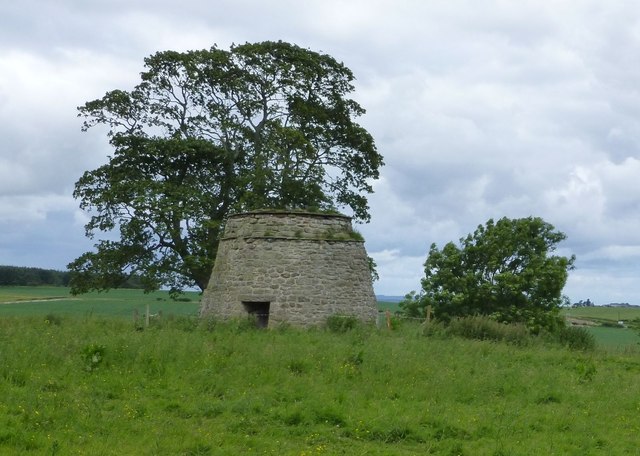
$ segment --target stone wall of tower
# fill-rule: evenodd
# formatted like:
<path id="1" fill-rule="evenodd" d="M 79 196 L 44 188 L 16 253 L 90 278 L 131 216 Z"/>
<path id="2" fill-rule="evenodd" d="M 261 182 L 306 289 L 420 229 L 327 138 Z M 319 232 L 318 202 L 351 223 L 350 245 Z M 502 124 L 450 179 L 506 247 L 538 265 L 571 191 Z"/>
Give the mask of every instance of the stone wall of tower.
<path id="1" fill-rule="evenodd" d="M 268 327 L 284 322 L 299 326 L 323 324 L 329 316 L 337 314 L 354 316 L 365 322 L 375 322 L 377 310 L 367 255 L 360 235 L 352 230 L 350 218 L 342 215 L 293 212 L 254 212 L 233 216 L 228 219 L 224 236 L 220 243 L 210 282 L 202 298 L 201 315 L 211 315 L 219 319 L 241 318 L 248 315 L 247 303 L 269 303 Z"/>

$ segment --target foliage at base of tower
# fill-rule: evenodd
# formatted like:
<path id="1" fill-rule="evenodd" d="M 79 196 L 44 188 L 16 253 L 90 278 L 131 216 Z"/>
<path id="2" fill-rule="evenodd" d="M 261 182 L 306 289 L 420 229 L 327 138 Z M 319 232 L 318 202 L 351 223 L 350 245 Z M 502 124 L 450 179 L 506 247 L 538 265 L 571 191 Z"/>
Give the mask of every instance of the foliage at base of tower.
<path id="1" fill-rule="evenodd" d="M 69 264 L 73 293 L 116 287 L 134 273 L 149 291 L 164 285 L 176 289 L 193 286 L 203 289 L 207 286 L 226 218 L 232 213 L 263 208 L 298 209 L 311 207 L 321 209 L 350 208 L 356 220 L 368 221 L 369 215 L 366 194 L 372 192 L 371 180 L 377 179 L 383 162 L 370 134 L 354 120 L 366 111 L 348 96 L 354 89 L 352 72 L 332 57 L 283 42 L 266 42 L 187 52 L 162 51 L 146 58 L 140 83 L 131 91 L 115 90 L 78 108 L 85 120 L 83 130 L 105 125 L 114 153 L 107 164 L 86 173 L 76 183 L 74 195 L 91 218 L 85 229 L 88 236 L 112 231 L 95 245 L 96 251 L 86 253 Z"/>
<path id="2" fill-rule="evenodd" d="M 440 250 L 432 243 L 425 265 L 425 277 L 421 280 L 422 290 L 418 293 L 411 292 L 400 305 L 402 310 L 410 316 L 425 316 L 427 307 L 431 306 L 435 318 L 446 322 L 455 317 L 474 315 L 485 315 L 506 323 L 524 323 L 533 333 L 545 329 L 552 330 L 564 324 L 558 310 L 563 303 L 562 290 L 575 260 L 574 256 L 568 257 L 552 255 L 558 244 L 567 236 L 536 216 L 518 219 L 503 218 L 495 222 L 491 219 L 484 226 L 480 225 L 473 234 L 461 239 L 459 246 L 450 241 Z"/>

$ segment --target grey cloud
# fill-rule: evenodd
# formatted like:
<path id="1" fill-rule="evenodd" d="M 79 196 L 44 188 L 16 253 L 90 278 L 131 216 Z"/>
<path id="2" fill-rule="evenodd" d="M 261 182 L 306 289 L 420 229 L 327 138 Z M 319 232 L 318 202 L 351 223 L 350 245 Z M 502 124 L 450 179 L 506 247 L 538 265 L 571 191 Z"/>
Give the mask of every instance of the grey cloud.
<path id="1" fill-rule="evenodd" d="M 639 174 L 640 119 L 638 13 L 633 5 L 621 2 L 490 2 L 482 7 L 471 1 L 432 2 L 361 0 L 346 3 L 336 0 L 259 2 L 251 0 L 191 1 L 115 1 L 104 2 L 27 0 L 5 4 L 0 22 L 0 239 L 12 239 L 0 245 L 1 260 L 20 265 L 61 267 L 90 246 L 76 220 L 77 204 L 70 198 L 73 184 L 83 171 L 101 165 L 110 152 L 104 130 L 80 133 L 75 107 L 114 88 L 130 88 L 137 82 L 144 56 L 163 49 L 183 50 L 250 41 L 283 39 L 333 55 L 353 70 L 357 78 L 355 97 L 368 111 L 360 121 L 374 136 L 387 164 L 371 198 L 372 223 L 361 227 L 369 250 L 378 262 L 382 280 L 375 287 L 386 294 L 402 294 L 417 287 L 429 244 L 457 240 L 491 217 L 539 215 L 569 235 L 562 252 L 578 254 L 577 270 L 572 272 L 566 292 L 572 297 L 602 301 L 623 294 L 640 303 L 640 291 L 635 283 L 640 199 Z M 50 226 L 52 235 L 36 246 L 31 235 Z"/>

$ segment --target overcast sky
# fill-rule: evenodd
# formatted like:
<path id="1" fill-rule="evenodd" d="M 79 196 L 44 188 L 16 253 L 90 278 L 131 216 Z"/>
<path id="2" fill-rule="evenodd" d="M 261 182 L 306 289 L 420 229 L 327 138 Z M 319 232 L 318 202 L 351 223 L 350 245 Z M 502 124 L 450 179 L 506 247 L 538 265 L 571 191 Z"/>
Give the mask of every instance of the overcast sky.
<path id="1" fill-rule="evenodd" d="M 367 250 L 377 261 L 380 279 L 375 285 L 377 294 L 401 295 L 418 288 L 429 245 L 456 241 L 490 218 L 540 216 L 568 235 L 559 253 L 578 257 L 564 293 L 574 301 L 589 298 L 597 303 L 624 302 L 640 304 L 640 7 L 633 1 L 515 1 L 327 0 L 291 1 L 223 0 L 142 1 L 24 0 L 3 3 L 0 16 L 0 264 L 64 269 L 69 262 L 93 246 L 82 230 L 86 219 L 72 196 L 74 184 L 83 172 L 103 164 L 111 152 L 103 129 L 81 133 L 76 107 L 113 89 L 131 89 L 139 80 L 144 57 L 161 50 L 189 50 L 268 40 L 282 40 L 332 55 L 352 70 L 357 78 L 354 97 L 368 112 L 358 120 L 373 136 L 386 162 L 371 198 L 372 223 L 358 227 L 366 239 Z"/>

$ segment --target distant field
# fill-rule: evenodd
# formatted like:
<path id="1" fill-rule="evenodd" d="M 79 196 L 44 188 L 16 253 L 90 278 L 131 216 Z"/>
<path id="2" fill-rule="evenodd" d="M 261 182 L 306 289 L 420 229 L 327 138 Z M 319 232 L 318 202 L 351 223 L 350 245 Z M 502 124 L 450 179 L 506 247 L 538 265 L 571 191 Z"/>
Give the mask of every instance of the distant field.
<path id="1" fill-rule="evenodd" d="M 159 291 L 147 294 L 140 290 L 120 289 L 102 293 L 95 292 L 77 296 L 71 296 L 67 287 L 0 287 L 0 316 L 18 316 L 41 315 L 52 313 L 63 315 L 90 315 L 132 317 L 135 311 L 143 315 L 148 304 L 151 315 L 160 312 L 169 315 L 194 315 L 198 314 L 200 295 L 195 292 L 188 292 L 184 294 L 181 301 L 172 301 L 167 291 Z"/>
<path id="2" fill-rule="evenodd" d="M 197 316 L 199 309 L 200 294 L 196 292 L 186 292 L 180 301 L 172 301 L 167 291 L 162 291 L 146 294 L 140 290 L 126 289 L 118 289 L 103 293 L 96 292 L 77 296 L 71 296 L 67 287 L 0 287 L 0 317 L 19 316 L 43 316 L 50 314 L 73 316 L 103 316 L 132 318 L 136 311 L 141 317 L 146 311 L 147 304 L 152 315 L 160 313 L 169 316 Z M 629 321 L 640 317 L 640 308 L 585 307 L 587 308 L 564 309 L 563 313 L 569 317 L 592 321 L 597 325 L 604 323 L 615 323 L 620 320 Z M 636 330 L 625 328 L 615 328 L 595 326 L 586 328 L 596 336 L 598 345 L 609 350 L 620 350 L 631 346 L 640 348 L 640 336 Z M 395 312 L 399 309 L 398 302 L 378 301 L 378 310 Z"/>
<path id="3" fill-rule="evenodd" d="M 567 308 L 563 310 L 564 314 L 569 317 L 593 320 L 597 322 L 606 322 L 629 321 L 640 317 L 640 307 L 615 307 L 594 306 L 590 307 Z"/>
<path id="4" fill-rule="evenodd" d="M 38 286 L 32 287 L 10 286 L 0 286 L 0 304 L 8 302 L 42 299 L 69 298 L 69 289 L 64 287 L 58 287 Z"/>
<path id="5" fill-rule="evenodd" d="M 150 306 L 150 313 L 154 314 L 160 311 L 167 314 L 180 315 L 197 315 L 199 308 L 200 294 L 196 292 L 186 292 L 181 301 L 176 302 L 171 300 L 167 291 L 161 291 L 145 294 L 141 290 L 123 289 L 118 289 L 103 293 L 92 293 L 76 296 L 71 296 L 68 288 L 39 286 L 37 287 L 0 287 L 0 316 L 17 315 L 37 315 L 52 313 L 83 315 L 87 314 L 130 317 L 136 309 L 140 313 L 144 312 L 147 302 Z M 381 310 L 389 310 L 393 312 L 399 310 L 398 302 L 390 302 L 380 301 L 377 306 Z"/>
<path id="6" fill-rule="evenodd" d="M 569 318 L 582 320 L 595 324 L 586 328 L 594 335 L 599 346 L 603 348 L 617 350 L 640 346 L 640 336 L 637 329 L 626 327 L 612 327 L 600 326 L 603 324 L 617 324 L 620 320 L 627 325 L 635 319 L 640 319 L 640 308 L 634 307 L 613 307 L 595 306 L 591 307 L 584 307 L 563 309 L 563 314 Z"/>
<path id="7" fill-rule="evenodd" d="M 378 309 L 384 311 L 388 310 L 392 312 L 396 312 L 396 311 L 400 310 L 398 302 L 379 301 L 377 302 L 378 306 Z"/>
<path id="8" fill-rule="evenodd" d="M 599 327 L 588 327 L 587 329 L 593 334 L 599 347 L 617 351 L 633 348 L 640 348 L 640 336 L 636 330 L 625 328 Z"/>

